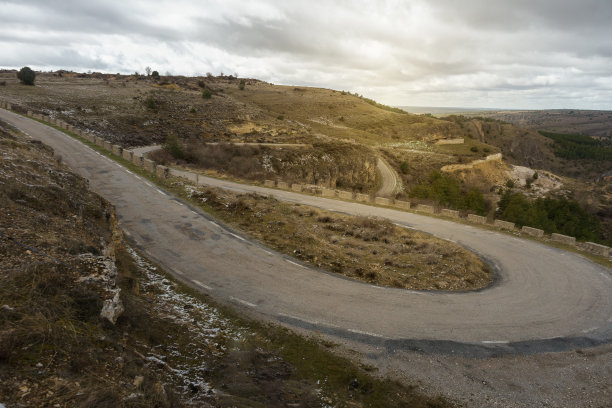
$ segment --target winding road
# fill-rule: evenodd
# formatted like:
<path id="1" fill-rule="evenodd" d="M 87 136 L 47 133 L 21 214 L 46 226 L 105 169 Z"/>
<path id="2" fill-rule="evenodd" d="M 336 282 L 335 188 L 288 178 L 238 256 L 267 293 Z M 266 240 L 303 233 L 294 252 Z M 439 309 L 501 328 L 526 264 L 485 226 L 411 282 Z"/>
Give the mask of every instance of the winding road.
<path id="1" fill-rule="evenodd" d="M 408 228 L 418 229 L 460 244 L 479 254 L 496 268 L 497 280 L 492 286 L 480 291 L 460 293 L 423 292 L 379 287 L 351 280 L 308 267 L 293 259 L 262 246 L 217 223 L 206 214 L 192 207 L 62 132 L 11 112 L 0 110 L 0 118 L 54 148 L 66 164 L 90 181 L 90 187 L 115 205 L 122 229 L 148 256 L 184 281 L 221 301 L 230 302 L 260 317 L 295 327 L 321 332 L 333 337 L 383 346 L 391 351 L 402 348 L 473 354 L 551 351 L 608 343 L 612 340 L 612 277 L 609 270 L 579 255 L 509 235 L 430 217 L 395 210 L 200 177 L 200 183 L 241 192 L 253 192 L 274 196 L 281 200 L 309 205 L 344 213 L 383 217 Z"/>

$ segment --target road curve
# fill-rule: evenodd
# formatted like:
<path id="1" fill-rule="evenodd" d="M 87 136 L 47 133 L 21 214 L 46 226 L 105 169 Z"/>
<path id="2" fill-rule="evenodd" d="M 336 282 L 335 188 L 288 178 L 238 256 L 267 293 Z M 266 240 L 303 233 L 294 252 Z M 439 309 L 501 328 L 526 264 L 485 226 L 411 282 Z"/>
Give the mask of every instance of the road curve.
<path id="1" fill-rule="evenodd" d="M 400 182 L 396 173 L 384 160 L 379 157 L 377 160 L 377 169 L 381 176 L 381 185 L 379 189 L 376 193 L 377 196 L 390 197 L 398 191 L 400 186 Z"/>
<path id="2" fill-rule="evenodd" d="M 508 235 L 411 213 L 211 179 L 202 179 L 211 186 L 273 195 L 284 201 L 296 202 L 345 213 L 385 217 L 396 223 L 457 242 L 480 254 L 497 269 L 498 279 L 494 285 L 482 291 L 459 293 L 422 292 L 378 287 L 309 268 L 296 261 L 268 249 L 218 225 L 208 217 L 79 142 L 54 129 L 10 112 L 0 110 L 1 118 L 54 148 L 74 170 L 90 180 L 91 187 L 115 205 L 122 228 L 152 259 L 215 298 L 232 302 L 264 317 L 292 325 L 358 341 L 380 344 L 391 350 L 398 347 L 480 351 L 485 350 L 497 353 L 547 351 L 606 343 L 612 339 L 612 279 L 609 270 L 578 255 Z"/>

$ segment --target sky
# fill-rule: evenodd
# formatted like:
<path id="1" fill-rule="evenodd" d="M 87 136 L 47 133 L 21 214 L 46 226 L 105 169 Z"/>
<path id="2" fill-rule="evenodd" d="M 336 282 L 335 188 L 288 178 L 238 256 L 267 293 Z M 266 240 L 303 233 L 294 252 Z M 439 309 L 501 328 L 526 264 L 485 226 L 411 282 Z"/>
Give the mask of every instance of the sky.
<path id="1" fill-rule="evenodd" d="M 612 0 L 406 0 L 402 1 L 320 0 L 174 0 L 170 1 L 90 0 L 0 0 L 0 68 L 20 68 L 25 66 L 44 71 L 62 69 L 82 72 L 143 73 L 148 66 L 162 74 L 186 75 L 233 74 L 279 84 L 322 87 L 356 92 L 390 106 L 439 106 L 517 109 L 550 109 L 559 108 L 612 110 Z"/>

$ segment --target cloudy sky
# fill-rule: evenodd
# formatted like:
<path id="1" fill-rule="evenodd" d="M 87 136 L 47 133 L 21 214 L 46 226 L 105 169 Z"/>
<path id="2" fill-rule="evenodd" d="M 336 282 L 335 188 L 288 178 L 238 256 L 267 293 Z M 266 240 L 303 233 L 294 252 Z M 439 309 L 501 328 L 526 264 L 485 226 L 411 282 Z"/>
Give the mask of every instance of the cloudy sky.
<path id="1" fill-rule="evenodd" d="M 120 0 L 50 0 L 0 1 L 0 68 L 19 68 L 26 65 L 39 70 L 70 70 L 133 73 L 149 66 L 161 73 L 193 75 L 238 73 L 242 77 L 252 77 L 279 84 L 316 86 L 356 92 L 390 105 L 516 108 L 544 109 L 549 108 L 612 109 L 612 0 L 425 0 L 384 1 L 338 0 L 202 0 L 142 1 Z"/>

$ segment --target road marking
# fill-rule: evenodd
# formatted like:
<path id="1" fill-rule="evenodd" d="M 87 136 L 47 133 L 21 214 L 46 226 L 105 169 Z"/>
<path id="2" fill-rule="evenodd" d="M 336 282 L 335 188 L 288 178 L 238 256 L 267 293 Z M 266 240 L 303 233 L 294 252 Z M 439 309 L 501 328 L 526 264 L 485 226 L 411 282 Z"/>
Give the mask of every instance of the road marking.
<path id="1" fill-rule="evenodd" d="M 165 196 L 166 194 L 160 190 L 158 189 L 155 190 L 160 194 Z"/>
<path id="2" fill-rule="evenodd" d="M 612 278 L 609 276 L 605 274 L 600 272 L 600 275 L 608 280 L 611 280 Z"/>
<path id="3" fill-rule="evenodd" d="M 299 264 L 288 259 L 285 259 L 285 261 L 289 263 L 297 266 L 302 268 L 306 268 L 303 265 Z"/>
<path id="4" fill-rule="evenodd" d="M 199 215 L 196 211 L 192 210 L 191 211 L 192 213 L 196 215 Z"/>
<path id="5" fill-rule="evenodd" d="M 183 203 L 177 201 L 176 203 L 181 206 L 185 206 L 184 205 Z"/>
<path id="6" fill-rule="evenodd" d="M 203 288 L 208 290 L 212 290 L 213 289 L 209 286 L 204 284 L 197 280 L 193 279 L 192 282 L 193 282 L 197 285 Z"/>
<path id="7" fill-rule="evenodd" d="M 246 306 L 254 308 L 258 306 L 257 305 L 241 299 L 231 296 L 230 295 L 230 299 L 242 304 Z"/>
<path id="8" fill-rule="evenodd" d="M 242 237 L 240 236 L 230 232 L 229 234 L 242 241 L 247 241 Z M 212 222 L 211 222 L 211 223 L 215 224 Z"/>
<path id="9" fill-rule="evenodd" d="M 175 273 L 182 276 L 185 275 L 183 272 L 177 269 L 173 269 Z M 148 250 L 147 253 L 148 254 L 149 254 Z"/>
<path id="10" fill-rule="evenodd" d="M 213 221 L 211 221 L 209 222 L 218 228 L 221 228 L 218 224 Z M 238 237 L 238 238 L 242 239 L 243 238 L 236 236 L 238 235 L 231 234 L 233 235 Z"/>
<path id="11" fill-rule="evenodd" d="M 318 325 L 321 323 L 318 321 L 314 320 L 310 320 L 303 318 L 298 317 L 293 315 L 290 315 L 282 313 L 278 313 L 278 316 L 292 319 L 300 321 L 313 325 Z"/>
<path id="12" fill-rule="evenodd" d="M 363 331 L 355 329 L 346 329 L 350 332 L 357 334 L 370 336 L 380 338 L 386 338 L 383 336 L 378 334 L 365 331 Z"/>
<path id="13" fill-rule="evenodd" d="M 600 327 L 591 327 L 591 328 L 583 330 L 582 329 L 582 333 L 589 333 L 594 331 L 598 329 Z"/>
<path id="14" fill-rule="evenodd" d="M 263 250 L 265 253 L 271 256 L 274 255 L 272 253 L 266 250 Z"/>
<path id="15" fill-rule="evenodd" d="M 151 184 L 145 181 L 144 183 L 148 186 L 151 187 L 153 187 Z"/>
<path id="16" fill-rule="evenodd" d="M 510 341 L 502 340 L 489 340 L 487 341 L 482 341 L 483 344 L 508 344 L 509 342 Z"/>

